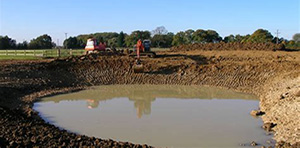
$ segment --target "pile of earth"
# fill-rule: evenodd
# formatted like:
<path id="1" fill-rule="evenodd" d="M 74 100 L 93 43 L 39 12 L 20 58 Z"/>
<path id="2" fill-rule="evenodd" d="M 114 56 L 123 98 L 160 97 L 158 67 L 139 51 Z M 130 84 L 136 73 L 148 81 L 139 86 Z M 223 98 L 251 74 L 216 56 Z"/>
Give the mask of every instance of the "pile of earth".
<path id="1" fill-rule="evenodd" d="M 123 51 L 116 51 L 114 52 L 100 52 L 88 54 L 80 56 L 71 56 L 66 58 L 60 59 L 59 58 L 55 60 L 58 61 L 75 62 L 82 61 L 92 61 L 98 59 L 100 57 L 111 57 L 124 56 Z"/>
<path id="2" fill-rule="evenodd" d="M 171 51 L 185 51 L 202 50 L 206 51 L 215 50 L 219 50 L 217 51 L 224 50 L 261 50 L 268 51 L 281 50 L 285 49 L 284 45 L 282 44 L 264 43 L 245 43 L 233 42 L 229 43 L 221 42 L 219 43 L 199 43 L 191 44 L 176 46 L 171 48 Z"/>

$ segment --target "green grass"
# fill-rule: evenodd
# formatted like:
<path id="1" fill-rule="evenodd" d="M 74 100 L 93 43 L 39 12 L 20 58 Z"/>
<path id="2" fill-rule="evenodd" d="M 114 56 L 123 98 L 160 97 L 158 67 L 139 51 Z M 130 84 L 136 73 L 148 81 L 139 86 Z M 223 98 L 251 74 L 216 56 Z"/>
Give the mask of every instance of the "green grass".
<path id="1" fill-rule="evenodd" d="M 37 57 L 27 56 L 0 56 L 0 60 L 36 60 L 43 59 L 41 57 Z"/>
<path id="2" fill-rule="evenodd" d="M 46 58 L 53 58 L 58 57 L 58 50 L 56 49 L 42 49 L 44 50 L 36 49 L 37 50 L 31 49 L 33 50 L 0 50 L 0 60 L 36 60 Z M 65 49 L 61 49 L 61 57 L 67 57 L 71 55 L 77 56 L 85 54 L 85 50 L 81 49 L 71 49 L 73 50 Z M 151 48 L 152 51 L 166 51 L 171 50 L 168 48 Z M 124 48 L 116 48 L 120 50 L 123 49 L 128 49 Z M 132 50 L 133 50 L 132 48 L 127 48 L 129 49 Z"/>
<path id="3" fill-rule="evenodd" d="M 34 50 L 0 50 L 0 60 L 10 60 L 8 59 L 17 60 L 29 60 L 47 58 L 52 58 L 57 57 L 59 56 L 58 51 L 59 50 L 53 49 L 36 50 L 32 49 Z M 71 55 L 71 54 L 75 56 L 79 55 L 83 55 L 85 51 L 82 49 L 66 50 L 68 49 L 61 49 L 61 53 L 60 56 L 63 57 L 67 57 Z"/>

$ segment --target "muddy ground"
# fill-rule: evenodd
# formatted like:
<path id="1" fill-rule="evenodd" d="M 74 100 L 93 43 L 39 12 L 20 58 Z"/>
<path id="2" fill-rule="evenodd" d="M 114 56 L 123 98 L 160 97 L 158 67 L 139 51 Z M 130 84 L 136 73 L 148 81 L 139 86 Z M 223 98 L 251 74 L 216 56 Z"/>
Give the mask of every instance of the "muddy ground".
<path id="1" fill-rule="evenodd" d="M 153 59 L 145 58 L 143 62 L 145 66 L 145 73 L 139 74 L 133 73 L 132 67 L 134 59 L 129 57 L 115 54 L 104 55 L 100 56 L 94 55 L 54 60 L 24 61 L 0 61 L 0 147 L 12 146 L 29 147 L 35 146 L 50 147 L 77 147 L 81 146 L 98 147 L 149 147 L 145 145 L 134 144 L 126 142 L 118 142 L 111 140 L 106 140 L 67 132 L 47 123 L 40 118 L 36 112 L 32 110 L 33 103 L 41 97 L 54 94 L 75 91 L 97 85 L 122 84 L 146 84 L 207 85 L 220 87 L 253 94 L 259 96 L 260 100 L 259 110 L 264 123 L 264 128 L 270 131 L 274 131 L 274 138 L 277 142 L 276 147 L 300 147 L 300 52 L 268 51 L 227 51 L 204 51 L 160 52 L 158 57 Z"/>

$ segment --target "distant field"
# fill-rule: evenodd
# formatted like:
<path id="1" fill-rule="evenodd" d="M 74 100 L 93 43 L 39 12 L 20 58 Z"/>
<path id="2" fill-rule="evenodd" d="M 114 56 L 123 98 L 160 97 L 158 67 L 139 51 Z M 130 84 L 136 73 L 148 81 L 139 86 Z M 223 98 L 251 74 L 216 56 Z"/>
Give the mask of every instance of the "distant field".
<path id="1" fill-rule="evenodd" d="M 13 59 L 37 59 L 46 58 L 57 57 L 62 56 L 60 57 L 65 57 L 73 55 L 77 56 L 78 55 L 82 55 L 86 52 L 84 50 L 80 49 L 76 49 L 72 50 L 68 49 L 61 49 L 60 52 L 56 49 L 52 49 L 36 50 L 32 49 L 34 50 L 0 50 L 0 60 Z"/>
<path id="2" fill-rule="evenodd" d="M 0 54 L 0 60 L 35 60 L 42 59 L 42 57 L 38 57 L 28 56 L 1 56 Z"/>
<path id="3" fill-rule="evenodd" d="M 81 49 L 61 49 L 59 55 L 59 50 L 55 49 L 46 49 L 42 50 L 36 49 L 37 50 L 31 49 L 33 50 L 0 50 L 0 60 L 7 60 L 11 59 L 16 60 L 20 59 L 21 60 L 26 60 L 26 59 L 30 60 L 35 59 L 49 58 L 60 57 L 67 57 L 73 55 L 73 56 L 77 56 L 85 54 L 85 50 Z M 170 49 L 168 48 L 153 48 L 150 50 L 155 51 L 166 51 Z M 117 50 L 119 50 L 126 49 L 126 48 L 117 48 Z M 128 49 L 132 50 L 132 48 L 128 48 Z"/>

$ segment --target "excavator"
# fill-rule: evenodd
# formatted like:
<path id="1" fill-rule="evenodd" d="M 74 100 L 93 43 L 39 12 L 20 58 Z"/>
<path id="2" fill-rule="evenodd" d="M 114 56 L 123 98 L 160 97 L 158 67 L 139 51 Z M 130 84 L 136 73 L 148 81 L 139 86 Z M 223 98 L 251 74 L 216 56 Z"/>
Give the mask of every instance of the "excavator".
<path id="1" fill-rule="evenodd" d="M 137 48 L 140 48 L 140 56 L 154 58 L 156 57 L 156 53 L 151 51 L 151 41 L 149 40 L 144 40 L 142 43 L 142 40 L 138 40 L 137 44 L 135 45 L 134 46 L 134 51 L 136 51 L 132 53 L 128 56 L 136 57 L 134 56 L 137 56 Z"/>
<path id="2" fill-rule="evenodd" d="M 156 53 L 151 51 L 151 41 L 149 40 L 144 40 L 143 43 L 141 39 L 140 38 L 137 42 L 137 44 L 135 46 L 135 51 L 137 52 L 133 52 L 133 53 L 129 55 L 131 56 L 135 56 L 137 57 L 134 64 L 133 69 L 135 73 L 140 73 L 144 72 L 144 67 L 140 59 L 141 56 L 144 56 L 154 58 L 156 57 Z"/>
<path id="3" fill-rule="evenodd" d="M 134 52 L 128 55 L 136 57 L 135 64 L 134 62 L 133 69 L 135 73 L 140 73 L 144 72 L 144 67 L 140 59 L 141 56 L 144 56 L 154 58 L 156 57 L 156 53 L 151 51 L 151 41 L 149 40 L 144 40 L 143 43 L 141 39 L 139 39 L 137 43 L 134 47 Z M 86 53 L 87 54 L 102 51 L 106 51 L 106 45 L 100 42 L 98 46 L 97 44 L 97 40 L 93 38 L 89 38 L 85 47 Z"/>

